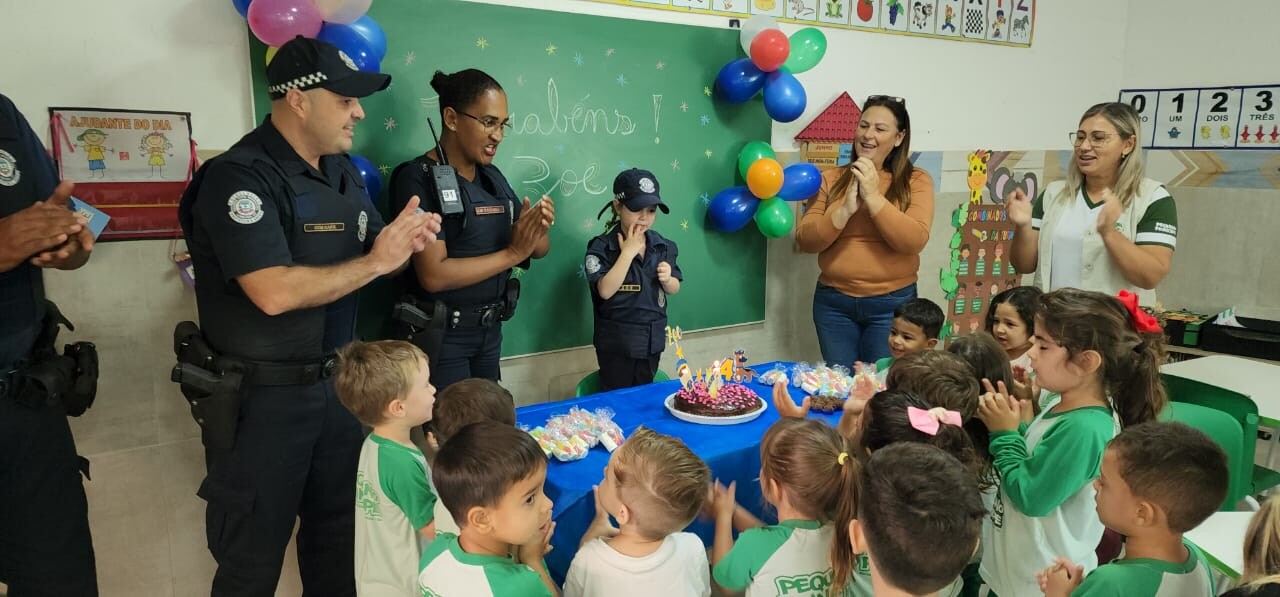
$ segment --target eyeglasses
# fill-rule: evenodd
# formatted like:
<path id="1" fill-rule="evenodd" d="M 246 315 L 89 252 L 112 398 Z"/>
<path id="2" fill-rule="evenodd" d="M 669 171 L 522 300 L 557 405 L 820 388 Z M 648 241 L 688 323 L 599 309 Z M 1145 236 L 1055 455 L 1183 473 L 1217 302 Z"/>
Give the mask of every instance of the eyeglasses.
<path id="1" fill-rule="evenodd" d="M 488 116 L 481 118 L 458 110 L 457 113 L 468 117 L 480 123 L 485 130 L 490 133 L 494 132 L 499 128 L 503 129 L 504 134 L 512 131 L 513 126 L 509 119 L 499 121 L 496 117 Z"/>
<path id="2" fill-rule="evenodd" d="M 881 95 L 869 95 L 864 103 L 864 107 L 868 103 L 878 101 L 890 102 L 900 104 L 905 107 L 905 98 L 895 96 Z"/>
<path id="3" fill-rule="evenodd" d="M 1077 131 L 1069 133 L 1069 139 L 1075 147 L 1080 147 L 1087 138 L 1092 146 L 1098 146 L 1103 145 L 1109 141 L 1116 134 L 1097 131 L 1087 134 L 1082 131 Z"/>

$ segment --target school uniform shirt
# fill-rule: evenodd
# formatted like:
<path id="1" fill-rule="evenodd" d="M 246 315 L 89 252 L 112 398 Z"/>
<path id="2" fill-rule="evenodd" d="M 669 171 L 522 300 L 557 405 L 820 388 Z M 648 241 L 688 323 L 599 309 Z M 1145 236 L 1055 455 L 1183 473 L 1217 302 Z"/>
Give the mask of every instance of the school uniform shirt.
<path id="1" fill-rule="evenodd" d="M 1072 597 L 1211 597 L 1215 595 L 1213 577 L 1205 557 L 1194 545 L 1184 539 L 1183 543 L 1189 554 L 1185 561 L 1177 563 L 1145 558 L 1135 559 L 1119 559 L 1098 568 L 1088 575 L 1079 587 L 1072 592 Z"/>
<path id="2" fill-rule="evenodd" d="M 425 547 L 430 541 L 417 531 L 433 521 L 437 499 L 430 486 L 425 458 L 419 450 L 370 433 L 363 443 L 357 468 L 355 514 L 355 571 L 357 590 L 362 597 L 416 595 L 418 566 Z"/>
<path id="3" fill-rule="evenodd" d="M 1084 407 L 1062 412 L 1052 411 L 1061 400 L 1056 395 L 1044 410 L 1022 431 L 1004 431 L 991 434 L 990 447 L 995 467 L 1000 474 L 1000 489 L 992 508 L 990 528 L 984 525 L 984 548 L 980 571 L 983 580 L 996 594 L 1007 597 L 1038 594 L 1039 588 L 1034 575 L 1050 565 L 1060 556 L 1082 565 L 1087 572 L 1097 567 L 1095 551 L 1104 529 L 1096 512 L 1095 492 L 1092 482 L 1100 473 L 1101 461 L 1107 442 L 1119 432 L 1119 423 L 1112 411 L 1103 407 Z"/>
<path id="4" fill-rule="evenodd" d="M 895 360 L 893 357 L 885 357 L 876 361 L 876 381 L 879 387 L 883 387 L 886 385 L 888 372 Z"/>
<path id="5" fill-rule="evenodd" d="M 1138 288 L 1126 280 L 1112 259 L 1096 229 L 1097 218 L 1104 204 L 1100 201 L 1095 204 L 1082 187 L 1073 198 L 1064 198 L 1067 184 L 1063 181 L 1055 181 L 1047 186 L 1042 194 L 1033 201 L 1031 227 L 1039 232 L 1038 263 L 1033 284 L 1046 292 L 1065 287 L 1081 288 L 1113 295 L 1123 288 L 1139 295 L 1141 304 L 1154 304 L 1154 292 Z M 1177 237 L 1177 211 L 1173 198 L 1161 184 L 1151 179 L 1144 179 L 1116 224 L 1117 230 L 1137 245 L 1153 245 L 1175 249 Z"/>
<path id="6" fill-rule="evenodd" d="M 418 582 L 421 597 L 551 597 L 551 593 L 538 574 L 526 565 L 515 562 L 512 557 L 472 554 L 466 552 L 460 547 L 457 536 L 440 534 L 423 553 Z"/>
<path id="7" fill-rule="evenodd" d="M 444 504 L 442 500 L 436 499 L 434 509 L 434 516 L 435 526 L 437 534 L 442 533 L 446 533 L 456 535 L 460 534 L 460 529 L 454 519 L 452 514 Z M 429 476 L 430 492 L 435 496 L 440 495 L 434 486 L 433 477 Z"/>
<path id="8" fill-rule="evenodd" d="M 677 263 L 678 251 L 677 245 L 651 229 L 645 231 L 646 248 L 644 254 L 636 256 L 629 265 L 626 276 L 618 291 L 607 300 L 600 297 L 597 284 L 613 267 L 620 255 L 621 249 L 618 239 L 620 227 L 616 225 L 607 232 L 592 239 L 588 244 L 583 266 L 593 304 L 594 322 L 593 344 L 599 351 L 623 354 L 630 358 L 642 359 L 664 352 L 667 296 L 657 278 L 657 266 L 664 261 L 671 266 L 671 277 L 682 281 L 684 276 Z"/>
<path id="9" fill-rule="evenodd" d="M 846 585 L 846 589 L 842 593 L 841 597 L 873 597 L 869 558 L 866 553 L 856 555 L 852 582 Z M 936 593 L 936 597 L 958 597 L 963 589 L 963 578 L 959 577 Z"/>
<path id="10" fill-rule="evenodd" d="M 832 527 L 813 520 L 785 520 L 776 525 L 748 529 L 740 534 L 731 550 L 711 571 L 716 583 L 731 591 L 745 591 L 745 597 L 773 597 L 777 595 L 806 596 L 825 596 L 831 583 L 832 575 L 829 553 L 833 535 Z"/>
<path id="11" fill-rule="evenodd" d="M 644 557 L 631 557 L 618 552 L 602 539 L 593 540 L 582 547 L 575 556 L 566 576 L 563 589 L 564 597 L 649 597 L 653 596 L 674 597 L 709 597 L 711 593 L 708 562 L 705 547 L 698 536 L 687 532 L 669 534 L 656 551 Z"/>

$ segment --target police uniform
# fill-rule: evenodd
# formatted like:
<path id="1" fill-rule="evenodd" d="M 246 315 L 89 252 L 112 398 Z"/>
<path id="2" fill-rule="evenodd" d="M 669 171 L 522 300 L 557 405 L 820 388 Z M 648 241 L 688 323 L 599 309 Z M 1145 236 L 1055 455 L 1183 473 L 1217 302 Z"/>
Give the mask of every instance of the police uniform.
<path id="1" fill-rule="evenodd" d="M 97 594 L 95 563 L 87 516 L 87 503 L 80 475 L 88 473 L 88 461 L 78 456 L 65 413 L 59 404 L 36 408 L 17 404 L 12 393 L 15 374 L 33 349 L 45 315 L 42 269 L 25 262 L 0 274 L 0 579 L 14 595 L 28 594 L 89 596 Z M 0 94 L 0 218 L 8 217 L 51 195 L 58 183 L 57 172 L 35 133 L 11 101 Z"/>
<path id="2" fill-rule="evenodd" d="M 683 275 L 677 263 L 678 250 L 676 244 L 651 229 L 645 231 L 645 252 L 632 260 L 619 290 L 606 300 L 599 295 L 598 283 L 613 267 L 621 253 L 618 235 L 622 232 L 620 224 L 589 241 L 583 265 L 593 305 L 594 323 L 593 343 L 597 354 L 602 389 L 609 390 L 650 383 L 656 373 L 665 344 L 666 312 L 666 294 L 657 278 L 657 266 L 664 261 L 670 265 L 672 278 L 683 281 Z M 665 213 L 669 211 L 658 195 L 658 180 L 648 171 L 632 169 L 619 174 L 614 183 L 615 197 L 633 212 L 656 206 Z"/>
<path id="3" fill-rule="evenodd" d="M 511 269 L 505 270 L 474 285 L 433 293 L 426 291 L 419 282 L 413 265 L 404 273 L 404 284 L 409 294 L 428 311 L 438 302 L 443 304 L 444 322 L 433 322 L 442 327 L 443 339 L 437 348 L 423 343 L 428 334 L 416 334 L 412 340 L 427 353 L 431 360 L 431 383 L 440 390 L 467 377 L 499 380 L 504 301 L 511 281 Z M 499 169 L 491 165 L 477 165 L 474 181 L 455 174 L 463 207 L 462 215 L 443 217 L 438 239 L 446 242 L 447 258 L 463 258 L 484 256 L 507 248 L 511 242 L 513 225 L 520 216 L 522 204 Z M 419 196 L 422 210 L 444 215 L 429 169 L 437 162 L 424 155 L 397 166 L 391 181 L 390 208 L 394 214 L 402 210 L 412 196 Z M 519 266 L 526 268 L 530 265 L 527 260 Z"/>
<path id="4" fill-rule="evenodd" d="M 206 443 L 208 473 L 197 494 L 207 501 L 206 522 L 208 545 L 219 566 L 213 582 L 213 595 L 273 595 L 296 516 L 301 518 L 297 544 L 302 581 L 308 593 L 354 595 L 354 510 L 356 469 L 363 433 L 359 422 L 339 403 L 332 380 L 334 352 L 353 339 L 356 313 L 355 292 L 325 306 L 298 309 L 270 317 L 259 309 L 236 282 L 239 276 L 274 266 L 320 266 L 346 262 L 369 251 L 384 222 L 366 194 L 362 178 L 346 154 L 322 156 L 317 170 L 300 157 L 268 118 L 223 154 L 209 161 L 197 172 L 180 202 L 179 214 L 195 271 L 197 305 L 207 345 L 244 372 L 233 446 L 215 455 Z M 267 72 L 274 98 L 290 89 L 324 87 L 347 97 L 362 97 L 387 86 L 389 76 L 356 72 L 351 60 L 330 45 L 300 37 L 283 45 Z"/>

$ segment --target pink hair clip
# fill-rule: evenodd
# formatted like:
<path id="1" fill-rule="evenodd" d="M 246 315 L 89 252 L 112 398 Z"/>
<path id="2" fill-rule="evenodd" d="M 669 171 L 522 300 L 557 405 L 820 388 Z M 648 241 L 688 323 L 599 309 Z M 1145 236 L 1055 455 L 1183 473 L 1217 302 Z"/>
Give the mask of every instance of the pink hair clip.
<path id="1" fill-rule="evenodd" d="M 961 417 L 958 412 L 937 407 L 926 410 L 908 406 L 907 411 L 910 424 L 914 429 L 935 437 L 943 424 L 961 427 L 962 423 Z"/>

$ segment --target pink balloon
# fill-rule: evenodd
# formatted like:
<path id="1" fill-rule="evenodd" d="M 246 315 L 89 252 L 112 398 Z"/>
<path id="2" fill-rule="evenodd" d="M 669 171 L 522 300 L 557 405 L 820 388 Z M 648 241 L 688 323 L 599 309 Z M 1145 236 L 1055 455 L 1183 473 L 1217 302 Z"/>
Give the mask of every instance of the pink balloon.
<path id="1" fill-rule="evenodd" d="M 254 0 L 249 6 L 247 18 L 250 29 L 258 39 L 269 46 L 279 46 L 299 35 L 313 39 L 318 33 L 323 24 L 323 19 L 318 9 L 309 0 Z"/>
<path id="2" fill-rule="evenodd" d="M 753 63 L 761 70 L 765 72 L 771 72 L 775 71 L 784 64 L 789 56 L 790 48 L 790 42 L 786 35 L 776 28 L 760 32 L 751 42 L 750 56 Z"/>
<path id="3" fill-rule="evenodd" d="M 325 22 L 344 24 L 350 24 L 361 17 L 369 10 L 372 0 L 311 0 L 320 12 Z"/>

